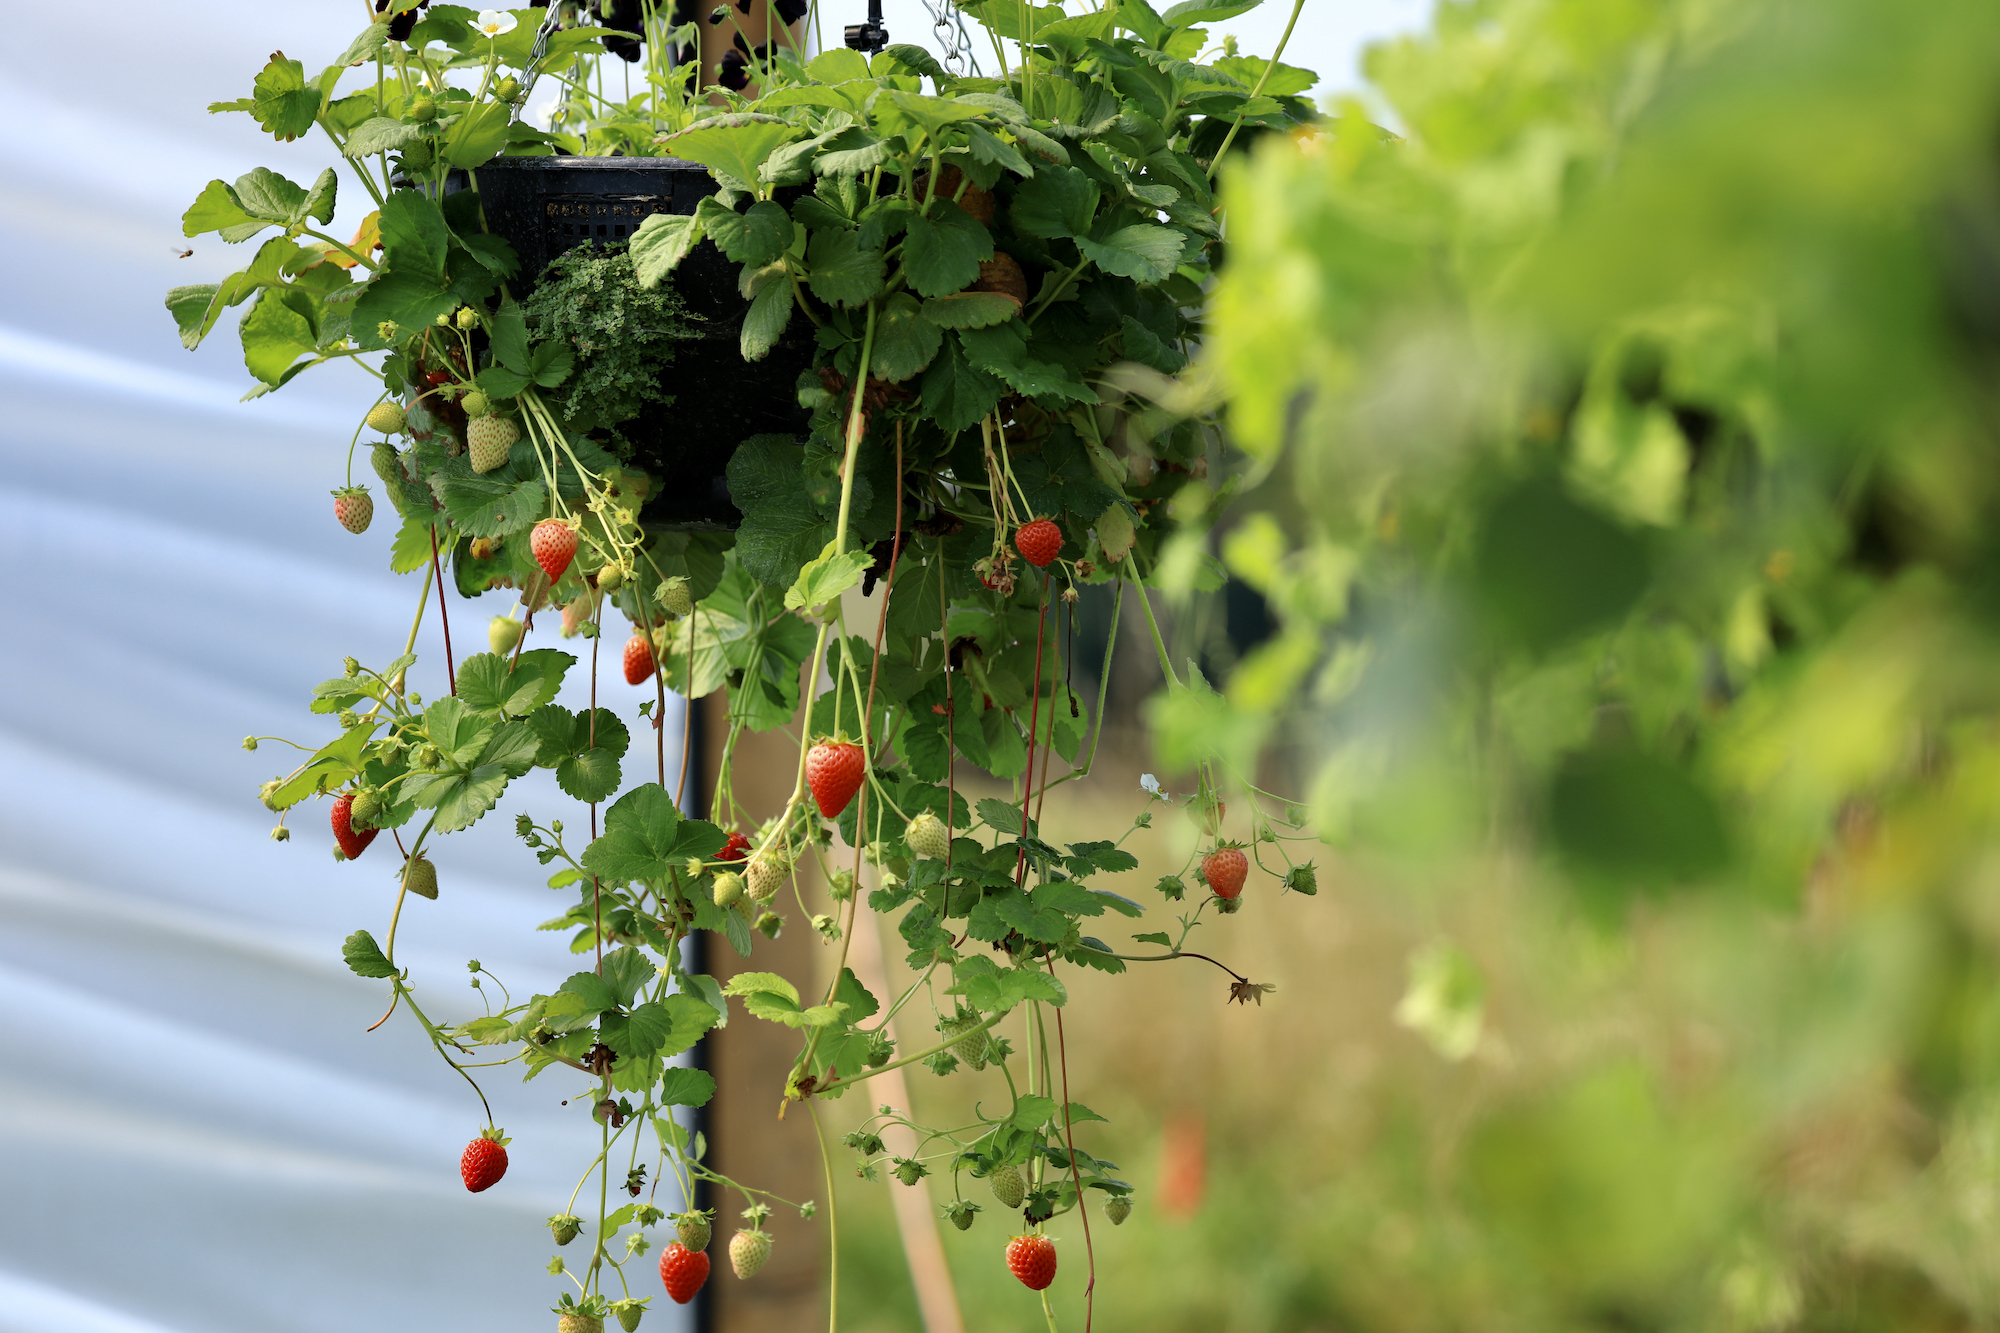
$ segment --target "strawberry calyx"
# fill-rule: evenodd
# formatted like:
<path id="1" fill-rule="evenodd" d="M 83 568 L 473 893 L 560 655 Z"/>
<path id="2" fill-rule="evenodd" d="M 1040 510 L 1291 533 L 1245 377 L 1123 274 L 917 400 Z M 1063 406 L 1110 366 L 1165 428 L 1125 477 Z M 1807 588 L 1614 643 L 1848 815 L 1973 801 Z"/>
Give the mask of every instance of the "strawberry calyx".
<path id="1" fill-rule="evenodd" d="M 503 1130 L 493 1126 L 489 1126 L 479 1132 L 478 1138 L 492 1141 L 504 1147 L 511 1142 L 511 1138 L 505 1135 Z"/>

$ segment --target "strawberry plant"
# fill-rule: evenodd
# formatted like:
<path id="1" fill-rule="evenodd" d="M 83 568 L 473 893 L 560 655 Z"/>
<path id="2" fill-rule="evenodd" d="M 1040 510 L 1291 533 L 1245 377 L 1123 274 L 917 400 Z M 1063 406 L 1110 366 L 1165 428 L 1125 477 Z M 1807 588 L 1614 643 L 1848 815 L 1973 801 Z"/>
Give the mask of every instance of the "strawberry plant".
<path id="1" fill-rule="evenodd" d="M 1179 959 L 1211 910 L 1236 910 L 1250 861 L 1232 845 L 1208 857 L 1209 894 L 1188 901 L 1187 867 L 1158 886 L 1174 925 L 1114 944 L 1111 925 L 1149 910 L 1108 883 L 1139 864 L 1121 844 L 1150 825 L 1160 790 L 1114 835 L 1059 846 L 1041 834 L 1048 790 L 1091 775 L 1120 616 L 1135 605 L 1168 680 L 1179 681 L 1144 586 L 1190 553 L 1169 515 L 1192 484 L 1196 514 L 1234 485 L 1235 460 L 1179 375 L 1196 345 L 1224 230 L 1211 180 L 1233 143 L 1308 122 L 1307 73 L 1245 56 L 1203 27 L 1253 5 L 1188 0 L 1160 13 L 1141 0 L 1089 9 L 966 0 L 998 63 L 997 76 L 955 74 L 917 46 L 864 54 L 762 44 L 737 63 L 743 92 L 702 89 L 667 49 L 697 35 L 647 15 L 628 30 L 582 25 L 572 5 L 504 12 L 396 3 L 317 76 L 276 55 L 238 103 L 279 141 L 324 132 L 375 204 L 349 241 L 332 234 L 336 173 L 301 188 L 266 168 L 205 188 L 184 218 L 187 234 L 262 241 L 246 270 L 167 298 L 189 347 L 238 305 L 245 363 L 266 393 L 322 362 L 352 362 L 380 380 L 381 397 L 356 430 L 398 521 L 390 565 L 422 581 L 406 642 L 348 659 L 309 704 L 337 732 L 261 793 L 274 812 L 328 796 L 340 855 L 355 860 L 385 831 L 404 860 L 378 929 L 356 929 L 342 954 L 477 1092 L 472 1065 L 585 1080 L 602 1139 L 552 1237 L 593 1237 L 557 1310 L 564 1328 L 635 1327 L 645 1308 L 627 1268 L 668 1214 L 609 1194 L 662 1180 L 739 1192 L 747 1208 L 727 1250 L 738 1278 L 752 1279 L 771 1252 L 770 1203 L 815 1212 L 718 1173 L 674 1112 L 712 1097 L 708 1074 L 671 1063 L 718 1023 L 728 1004 L 798 1034 L 796 1059 L 774 1092 L 809 1112 L 890 1068 L 1001 1069 L 1010 1095 L 932 1128 L 909 1123 L 921 1153 L 885 1163 L 903 1185 L 949 1175 L 959 1229 L 980 1211 L 958 1188 L 980 1178 L 1023 1228 L 1006 1262 L 1036 1292 L 1057 1275 L 1046 1224 L 1097 1196 L 1122 1220 L 1133 1188 L 1085 1145 L 1095 1112 L 1068 1097 L 1065 976 Z M 397 952 L 398 922 L 437 891 L 443 840 L 501 809 L 512 781 L 545 768 L 576 809 L 510 815 L 566 909 L 554 921 L 589 968 L 475 1018 L 448 1016 Z M 649 469 L 619 428 L 649 404 L 731 390 L 670 377 L 687 310 L 675 287 L 699 246 L 735 268 L 745 366 L 797 334 L 814 353 L 795 390 L 803 432 L 743 438 L 728 461 L 732 532 L 651 521 L 648 502 L 690 479 Z M 705 166 L 716 188 L 689 212 L 652 211 L 620 247 L 574 252 L 535 275 L 485 222 L 479 185 L 497 158 L 573 154 L 669 155 Z M 728 725 L 709 819 L 682 811 L 660 732 L 636 747 L 629 717 L 657 719 L 668 688 L 692 700 L 725 691 Z M 1302 836 L 1294 810 L 1205 759 L 1187 806 L 1215 848 L 1225 786 L 1249 818 L 1270 889 L 1301 884 L 1284 846 Z M 695 931 L 749 956 L 794 907 L 827 942 L 832 985 L 747 970 L 723 984 L 690 963 Z M 733 758 L 743 735 L 803 722 L 794 785 L 784 808 L 760 820 L 737 800 Z M 862 909 L 892 918 L 917 981 L 878 997 L 844 964 Z M 1113 620 L 1095 701 L 1073 691 L 1064 642 L 1083 585 L 1106 587 Z M 565 638 L 630 625 L 621 667 L 638 709 L 598 706 L 597 663 L 531 639 L 558 609 Z M 708 1275 L 709 1218 L 683 1214 L 659 1275 L 673 1301 L 689 1300 Z M 512 588 L 520 611 L 493 619 L 485 653 L 452 654 L 447 601 Z M 645 94 L 614 104 L 591 78 L 599 42 L 645 59 Z M 461 1165 L 468 1190 L 501 1184 L 508 1142 L 489 1117 Z M 434 586 L 445 649 L 428 703 L 411 684 Z M 515 117 L 536 80 L 563 90 L 549 132 Z M 928 1006 L 936 1036 L 898 1050 L 887 1023 Z M 812 914 L 799 886 L 807 869 L 834 885 L 835 912 Z M 553 702 L 565 678 L 588 671 L 593 704 L 577 712 Z M 341 522 L 366 528 L 366 491 L 347 478 Z M 884 1149 L 870 1128 L 849 1139 L 872 1177 Z M 1233 971 L 1232 994 L 1266 990 Z"/>

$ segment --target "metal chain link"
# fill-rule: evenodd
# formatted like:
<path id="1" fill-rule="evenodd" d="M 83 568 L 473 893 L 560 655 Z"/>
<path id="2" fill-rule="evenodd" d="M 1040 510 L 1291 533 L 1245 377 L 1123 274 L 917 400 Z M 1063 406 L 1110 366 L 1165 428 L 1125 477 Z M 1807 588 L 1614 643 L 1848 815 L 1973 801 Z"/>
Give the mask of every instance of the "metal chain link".
<path id="1" fill-rule="evenodd" d="M 964 26 L 963 13 L 952 0 L 922 0 L 931 15 L 942 51 L 942 61 L 955 75 L 964 76 L 964 64 L 969 62 L 972 74 L 979 77 L 981 72 L 976 56 L 971 53 L 971 39 Z"/>
<path id="2" fill-rule="evenodd" d="M 549 0 L 544 19 L 539 29 L 526 64 L 522 72 L 523 89 L 520 98 L 520 106 L 525 109 L 539 72 L 538 67 L 547 54 L 549 37 L 561 26 L 561 13 L 563 6 L 556 0 Z"/>

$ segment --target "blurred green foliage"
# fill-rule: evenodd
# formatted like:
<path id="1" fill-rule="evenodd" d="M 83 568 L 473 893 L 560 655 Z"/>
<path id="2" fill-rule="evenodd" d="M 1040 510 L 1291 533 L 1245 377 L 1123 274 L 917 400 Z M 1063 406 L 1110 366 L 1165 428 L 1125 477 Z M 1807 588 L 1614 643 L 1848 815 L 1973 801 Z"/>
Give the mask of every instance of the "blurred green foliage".
<path id="1" fill-rule="evenodd" d="M 1278 628 L 1210 689 L 1183 688 L 1150 714 L 1165 757 L 1262 755 L 1298 778 L 1333 852 L 1312 903 L 1247 896 L 1216 949 L 1281 986 L 1261 1014 L 1195 1008 L 1162 984 L 1128 1031 L 1077 1031 L 1080 1095 L 1105 1108 L 1201 1105 L 1212 1127 L 1211 1194 L 1192 1218 L 1162 1216 L 1147 1142 L 1108 1145 L 1141 1163 L 1134 1221 L 1096 1236 L 1103 1330 L 1964 1330 L 2000 1327 L 2000 7 L 1987 0 L 1447 0 L 1429 33 L 1375 48 L 1367 68 L 1394 135 L 1353 100 L 1317 132 L 1263 139 L 1223 173 L 1230 247 L 1191 391 L 1220 404 L 1254 468 L 1176 516 L 1268 601 Z M 1005 1275 L 953 1249 L 973 1331 L 1021 1326 L 988 1307 Z"/>
<path id="2" fill-rule="evenodd" d="M 1413 1067 L 1380 1096 L 1378 1125 L 1329 1164 L 1403 1242 L 1327 1249 L 1321 1278 L 1346 1311 L 1324 1327 L 1580 1329 L 1981 1329 L 2000 1323 L 2000 650 L 1995 640 L 2000 476 L 2000 6 L 1888 0 L 1485 0 L 1441 5 L 1432 32 L 1374 49 L 1367 68 L 1400 133 L 1385 135 L 1353 101 L 1321 133 L 1262 144 L 1224 177 L 1231 236 L 1205 364 L 1236 438 L 1255 460 L 1221 554 L 1268 597 L 1282 627 L 1238 672 L 1265 675 L 1255 693 L 1226 684 L 1198 722 L 1211 744 L 1282 739 L 1345 866 L 1340 889 L 1405 898 L 1421 922 L 1403 1020 L 1467 1073 L 1441 1087 Z M 1284 1318 L 1203 1327 L 1320 1327 Z"/>

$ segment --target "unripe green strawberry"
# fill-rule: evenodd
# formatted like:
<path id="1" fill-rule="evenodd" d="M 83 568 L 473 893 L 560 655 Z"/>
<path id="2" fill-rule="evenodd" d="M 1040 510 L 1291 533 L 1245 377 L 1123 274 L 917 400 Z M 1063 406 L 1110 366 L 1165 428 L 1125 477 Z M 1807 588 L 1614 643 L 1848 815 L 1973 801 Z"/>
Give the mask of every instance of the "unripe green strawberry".
<path id="1" fill-rule="evenodd" d="M 622 1300 L 611 1302 L 608 1308 L 616 1317 L 624 1333 L 636 1333 L 646 1306 L 646 1300 L 638 1298 L 627 1298 Z"/>
<path id="2" fill-rule="evenodd" d="M 524 622 L 509 616 L 495 616 L 489 624 L 489 645 L 493 653 L 502 656 L 511 653 L 520 640 L 524 631 Z"/>
<path id="3" fill-rule="evenodd" d="M 1114 1195 L 1108 1199 L 1104 1205 L 1105 1216 L 1115 1226 L 1122 1225 L 1132 1212 L 1132 1205 L 1128 1195 Z"/>
<path id="4" fill-rule="evenodd" d="M 737 1230 L 729 1245 L 729 1254 L 732 1267 L 739 1279 L 747 1280 L 754 1276 L 764 1265 L 768 1258 L 772 1245 L 772 1237 L 760 1229 L 752 1230 Z"/>
<path id="5" fill-rule="evenodd" d="M 914 1159 L 903 1158 L 897 1159 L 892 1171 L 895 1176 L 904 1186 L 914 1186 L 921 1179 L 929 1174 L 928 1169 L 920 1162 Z"/>
<path id="6" fill-rule="evenodd" d="M 333 491 L 335 517 L 344 528 L 357 535 L 364 533 L 371 524 L 374 508 L 372 499 L 365 487 L 347 486 Z"/>
<path id="7" fill-rule="evenodd" d="M 750 899 L 757 902 L 766 902 L 776 895 L 787 879 L 788 867 L 780 854 L 775 852 L 760 852 L 750 858 L 746 865 L 747 892 Z"/>
<path id="8" fill-rule="evenodd" d="M 693 609 L 689 580 L 683 576 L 674 576 L 663 582 L 656 593 L 656 599 L 665 610 L 676 616 L 686 616 L 691 614 Z"/>
<path id="9" fill-rule="evenodd" d="M 977 1213 L 981 1211 L 978 1205 L 965 1200 L 958 1200 L 945 1206 L 944 1214 L 956 1228 L 962 1231 L 969 1229 Z"/>
<path id="10" fill-rule="evenodd" d="M 550 1217 L 548 1223 L 557 1246 L 568 1246 L 580 1232 L 582 1225 L 581 1219 L 573 1215 L 566 1214 Z"/>
<path id="11" fill-rule="evenodd" d="M 434 99 L 428 96 L 419 96 L 411 102 L 406 112 L 406 117 L 409 121 L 420 124 L 427 123 L 436 119 L 438 112 Z"/>
<path id="12" fill-rule="evenodd" d="M 614 592 L 621 586 L 624 580 L 623 570 L 617 565 L 613 564 L 602 568 L 596 575 L 596 585 L 600 592 Z"/>
<path id="13" fill-rule="evenodd" d="M 1315 896 L 1317 892 L 1316 869 L 1312 862 L 1292 866 L 1286 877 L 1285 886 L 1292 891 L 1308 896 Z"/>
<path id="14" fill-rule="evenodd" d="M 491 409 L 490 401 L 482 391 L 474 388 L 463 393 L 459 400 L 459 405 L 469 418 L 477 418 L 487 415 Z"/>
<path id="15" fill-rule="evenodd" d="M 963 1037 L 958 1035 L 979 1026 L 980 1020 L 975 1014 L 960 1010 L 955 1016 L 939 1024 L 939 1031 L 948 1039 L 954 1038 L 951 1048 L 955 1056 L 975 1071 L 982 1070 L 988 1061 L 988 1032 L 984 1028 Z"/>
<path id="16" fill-rule="evenodd" d="M 560 1314 L 558 1322 L 558 1333 L 603 1333 L 603 1321 L 599 1316 L 577 1312 Z"/>
<path id="17" fill-rule="evenodd" d="M 727 908 L 738 902 L 744 895 L 746 885 L 742 875 L 732 872 L 724 872 L 716 876 L 713 888 L 713 900 L 718 907 Z M 690 1248 L 701 1248 L 690 1245 Z"/>
<path id="18" fill-rule="evenodd" d="M 1010 1163 L 994 1169 L 987 1180 L 994 1195 L 1001 1205 L 1010 1210 L 1019 1209 L 1027 1193 L 1025 1183 L 1018 1169 Z"/>
<path id="19" fill-rule="evenodd" d="M 519 437 L 519 431 L 510 419 L 496 415 L 485 415 L 474 418 L 469 424 L 466 433 L 471 465 L 476 472 L 484 473 L 495 470 L 506 463 L 512 446 Z"/>
<path id="20" fill-rule="evenodd" d="M 407 513 L 410 505 L 409 490 L 400 455 L 394 446 L 385 441 L 375 443 L 371 450 L 371 466 L 380 480 L 391 503 L 399 513 Z"/>
<path id="21" fill-rule="evenodd" d="M 371 787 L 364 787 L 357 791 L 349 808 L 350 826 L 357 829 L 373 828 L 375 820 L 385 806 L 380 791 Z"/>
<path id="22" fill-rule="evenodd" d="M 365 421 L 368 427 L 384 435 L 394 435 L 402 433 L 406 429 L 407 421 L 403 408 L 395 401 L 385 401 L 377 404 L 368 411 Z"/>
<path id="23" fill-rule="evenodd" d="M 706 1213 L 699 1211 L 692 1211 L 674 1215 L 676 1233 L 681 1243 L 691 1251 L 699 1252 L 707 1249 L 712 1234 L 710 1220 Z"/>
<path id="24" fill-rule="evenodd" d="M 496 99 L 502 102 L 511 102 L 519 96 L 521 91 L 521 85 L 518 79 L 510 75 L 502 79 L 495 85 L 494 92 Z"/>
<path id="25" fill-rule="evenodd" d="M 405 885 L 408 891 L 430 900 L 438 898 L 438 886 L 435 865 L 426 857 L 419 852 L 407 861 L 405 873 Z"/>
<path id="26" fill-rule="evenodd" d="M 462 306 L 456 312 L 454 318 L 457 327 L 463 331 L 469 331 L 478 325 L 479 321 L 478 311 L 469 306 Z"/>
<path id="27" fill-rule="evenodd" d="M 949 833 L 941 819 L 931 811 L 921 811 L 908 822 L 903 840 L 913 854 L 923 858 L 945 859 L 950 849 Z"/>

